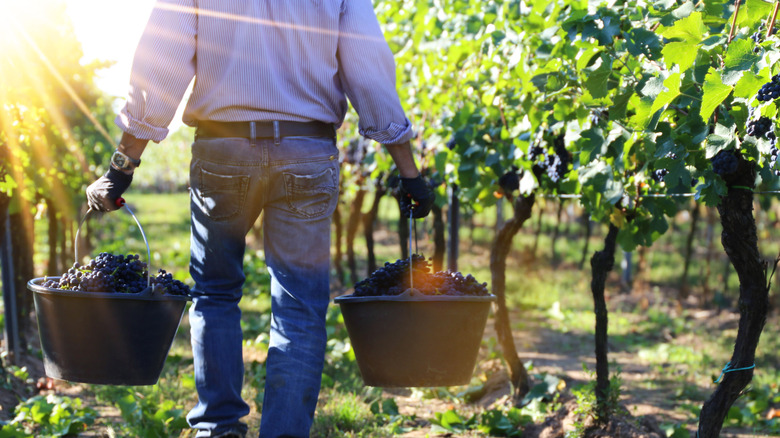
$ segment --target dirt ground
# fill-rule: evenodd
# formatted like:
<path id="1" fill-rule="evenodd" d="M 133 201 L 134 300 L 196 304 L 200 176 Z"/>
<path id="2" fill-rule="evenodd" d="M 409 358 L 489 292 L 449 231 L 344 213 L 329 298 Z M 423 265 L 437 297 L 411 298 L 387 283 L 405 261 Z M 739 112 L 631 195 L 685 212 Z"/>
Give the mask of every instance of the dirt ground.
<path id="1" fill-rule="evenodd" d="M 595 369 L 594 345 L 592 338 L 569 333 L 563 333 L 545 328 L 542 320 L 530 320 L 526 317 L 523 330 L 514 330 L 514 338 L 519 356 L 524 363 L 533 362 L 533 374 L 549 374 L 562 378 L 567 388 L 562 391 L 561 408 L 542 423 L 523 429 L 523 438 L 563 438 L 568 431 L 572 431 L 577 418 L 575 413 L 576 403 L 569 389 L 579 384 L 588 382 L 591 378 L 583 369 L 583 363 L 591 370 Z M 663 373 L 671 370 L 660 371 L 633 354 L 614 350 L 610 346 L 609 361 L 620 368 L 622 381 L 620 402 L 625 412 L 616 416 L 604 427 L 586 430 L 585 436 L 589 438 L 603 437 L 650 438 L 666 437 L 661 424 L 683 424 L 693 438 L 698 424 L 676 408 L 675 383 L 663 377 Z M 470 406 L 475 410 L 511 406 L 511 386 L 507 371 L 501 362 L 497 360 L 492 363 L 480 363 L 481 370 L 489 375 L 486 394 Z M 450 406 L 444 402 L 419 401 L 402 393 L 393 395 L 402 413 L 428 417 L 453 407 L 460 412 L 468 412 L 469 406 Z M 725 327 L 736 327 L 740 315 L 735 311 L 688 308 L 690 314 L 701 323 L 721 329 Z M 609 304 L 610 308 L 621 306 L 652 305 L 652 303 L 636 303 L 635 300 L 647 298 L 628 295 L 612 297 Z M 720 436 L 724 438 L 757 438 L 769 436 L 746 431 L 724 428 Z M 432 434 L 428 426 L 402 436 L 408 438 L 447 436 L 481 436 L 476 434 Z M 696 338 L 683 335 L 674 340 L 683 345 L 694 345 Z M 492 319 L 487 322 L 485 337 L 495 337 Z M 713 386 L 701 390 L 707 397 L 715 390 Z M 647 382 L 669 382 L 651 385 L 643 385 Z M 659 337 L 669 336 L 660 332 Z"/>

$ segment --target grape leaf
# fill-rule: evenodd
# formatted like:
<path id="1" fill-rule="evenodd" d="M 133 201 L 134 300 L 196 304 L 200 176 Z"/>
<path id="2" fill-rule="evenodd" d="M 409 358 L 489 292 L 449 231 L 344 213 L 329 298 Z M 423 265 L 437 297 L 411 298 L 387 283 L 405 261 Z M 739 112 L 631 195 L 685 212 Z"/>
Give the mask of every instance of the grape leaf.
<path id="1" fill-rule="evenodd" d="M 700 110 L 700 114 L 703 120 L 708 120 L 718 106 L 730 95 L 733 88 L 722 83 L 720 73 L 714 67 L 710 67 L 703 86 L 703 90 L 702 105 Z"/>

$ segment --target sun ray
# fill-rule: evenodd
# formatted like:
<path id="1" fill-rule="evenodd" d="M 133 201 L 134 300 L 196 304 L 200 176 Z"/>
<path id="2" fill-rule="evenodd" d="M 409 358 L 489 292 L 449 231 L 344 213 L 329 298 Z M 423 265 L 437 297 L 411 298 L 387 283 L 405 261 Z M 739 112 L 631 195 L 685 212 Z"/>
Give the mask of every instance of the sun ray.
<path id="1" fill-rule="evenodd" d="M 385 42 L 384 38 L 361 34 L 346 33 L 336 30 L 324 29 L 290 23 L 277 22 L 272 20 L 268 20 L 217 11 L 170 4 L 168 3 L 158 2 L 154 7 L 158 9 L 210 17 L 265 26 L 280 28 L 292 29 L 300 31 L 331 35 L 335 35 L 345 38 L 353 38 L 381 42 Z"/>
<path id="2" fill-rule="evenodd" d="M 110 143 L 113 143 L 115 140 L 111 138 L 107 131 L 97 120 L 83 101 L 52 64 L 35 42 L 24 29 L 15 26 L 17 31 L 30 46 L 44 65 L 68 94 L 79 109 L 90 121 L 101 135 Z"/>

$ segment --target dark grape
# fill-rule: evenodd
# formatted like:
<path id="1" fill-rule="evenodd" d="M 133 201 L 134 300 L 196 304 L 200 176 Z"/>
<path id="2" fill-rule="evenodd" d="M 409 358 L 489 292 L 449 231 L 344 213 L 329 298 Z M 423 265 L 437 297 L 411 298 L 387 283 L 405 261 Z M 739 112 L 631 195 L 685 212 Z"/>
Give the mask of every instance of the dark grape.
<path id="1" fill-rule="evenodd" d="M 502 190 L 506 193 L 511 193 L 519 189 L 519 184 L 520 180 L 518 172 L 519 169 L 515 166 L 512 166 L 510 170 L 505 173 L 499 178 L 498 183 Z"/>
<path id="2" fill-rule="evenodd" d="M 753 50 L 754 53 L 759 53 L 761 49 L 759 45 L 763 42 L 764 38 L 764 33 L 765 25 L 762 23 L 756 31 L 752 34 L 750 38 L 754 43 L 756 45 Z"/>
<path id="3" fill-rule="evenodd" d="M 116 255 L 109 253 L 103 252 L 83 265 L 77 262 L 56 280 L 47 280 L 42 283 L 44 287 L 56 289 L 90 292 L 132 293 L 138 293 L 147 288 L 147 264 L 141 261 L 138 254 L 128 255 Z M 152 284 L 158 285 L 165 293 L 181 295 L 190 295 L 189 288 L 178 280 L 173 280 L 171 275 L 161 270 L 157 277 L 152 279 Z"/>
<path id="4" fill-rule="evenodd" d="M 446 146 L 449 150 L 453 150 L 456 146 L 456 141 L 454 137 L 447 141 Z"/>
<path id="5" fill-rule="evenodd" d="M 738 159 L 732 150 L 722 150 L 715 155 L 711 160 L 713 171 L 717 174 L 722 176 L 730 174 L 736 171 L 738 166 Z"/>
<path id="6" fill-rule="evenodd" d="M 446 271 L 430 272 L 430 264 L 422 255 L 412 254 L 413 284 L 414 288 L 427 295 L 467 295 L 484 296 L 489 295 L 486 283 L 480 283 L 470 274 L 465 277 L 459 272 Z M 409 273 L 409 259 L 400 259 L 393 263 L 386 262 L 383 267 L 376 270 L 367 278 L 359 282 L 355 286 L 354 296 L 361 296 L 399 295 L 410 288 L 412 280 Z"/>
<path id="7" fill-rule="evenodd" d="M 540 156 L 545 153 L 544 152 L 544 148 L 540 145 L 537 143 L 530 147 L 528 154 L 528 157 L 530 161 L 534 161 Z"/>
<path id="8" fill-rule="evenodd" d="M 668 170 L 666 169 L 657 169 L 651 174 L 651 178 L 657 182 L 659 182 L 659 183 L 664 181 L 664 177 L 668 174 Z"/>
<path id="9" fill-rule="evenodd" d="M 544 160 L 541 164 L 542 169 L 546 169 L 548 177 L 555 183 L 565 176 L 568 171 L 568 167 L 571 162 L 571 157 L 565 147 L 564 136 L 563 134 L 558 134 L 553 141 L 553 154 L 546 154 Z"/>
<path id="10" fill-rule="evenodd" d="M 160 269 L 157 276 L 152 279 L 152 283 L 158 288 L 162 289 L 164 293 L 175 295 L 190 295 L 190 290 L 188 286 L 182 282 L 173 278 L 172 274 Z"/>
<path id="11" fill-rule="evenodd" d="M 780 96 L 780 74 L 773 76 L 770 82 L 764 84 L 758 92 L 755 98 L 760 101 L 768 101 L 776 99 Z"/>
<path id="12" fill-rule="evenodd" d="M 774 135 L 772 132 L 773 128 L 773 124 L 772 120 L 766 117 L 762 116 L 760 118 L 748 121 L 747 125 L 746 130 L 747 135 L 752 136 L 758 138 L 766 137 L 770 132 Z"/>

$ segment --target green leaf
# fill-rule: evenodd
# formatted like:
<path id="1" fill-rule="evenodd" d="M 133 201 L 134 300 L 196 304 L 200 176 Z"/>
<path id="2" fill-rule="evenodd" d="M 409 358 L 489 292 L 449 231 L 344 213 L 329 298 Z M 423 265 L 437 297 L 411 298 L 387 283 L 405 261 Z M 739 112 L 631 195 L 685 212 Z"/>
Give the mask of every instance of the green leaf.
<path id="1" fill-rule="evenodd" d="M 747 26 L 752 28 L 771 14 L 773 2 L 769 2 L 762 0 L 747 0 L 741 7 L 739 16 L 737 22 L 737 26 L 740 27 Z"/>
<path id="2" fill-rule="evenodd" d="M 638 57 L 643 55 L 652 60 L 658 59 L 661 54 L 661 41 L 656 33 L 643 28 L 633 28 L 627 32 L 627 38 L 626 45 L 629 52 L 633 56 Z"/>
<path id="3" fill-rule="evenodd" d="M 746 71 L 737 83 L 734 89 L 734 94 L 735 98 L 743 98 L 748 99 L 754 96 L 762 86 L 765 80 L 750 71 Z"/>
<path id="4" fill-rule="evenodd" d="M 729 46 L 724 61 L 724 65 L 727 71 L 735 70 L 744 71 L 752 68 L 760 58 L 759 56 L 753 53 L 753 42 L 751 41 L 740 39 L 735 39 Z"/>
<path id="5" fill-rule="evenodd" d="M 653 112 L 651 110 L 653 103 L 653 99 L 648 97 L 641 98 L 638 96 L 633 96 L 630 101 L 630 104 L 633 104 L 635 109 L 635 114 L 631 119 L 633 124 L 641 129 L 646 129 L 653 116 Z"/>
<path id="6" fill-rule="evenodd" d="M 650 109 L 650 113 L 654 113 L 668 104 L 680 95 L 681 73 L 674 73 L 664 80 L 663 84 L 666 89 L 657 95 Z"/>
<path id="7" fill-rule="evenodd" d="M 608 80 L 612 72 L 612 60 L 605 55 L 603 55 L 595 62 L 593 66 L 585 70 L 587 78 L 585 82 L 585 87 L 594 98 L 601 98 L 606 96 L 608 92 Z"/>
<path id="8" fill-rule="evenodd" d="M 703 40 L 704 34 L 706 31 L 706 26 L 703 21 L 701 12 L 695 12 L 684 18 L 676 21 L 674 25 L 668 28 L 664 29 L 661 33 L 662 36 L 669 39 L 677 39 L 691 43 L 698 43 Z"/>
<path id="9" fill-rule="evenodd" d="M 399 415 L 399 409 L 397 404 L 394 398 L 387 398 L 383 400 L 381 405 L 383 413 L 393 416 Z"/>
<path id="10" fill-rule="evenodd" d="M 598 126 L 581 132 L 581 140 L 579 141 L 580 151 L 580 164 L 587 164 L 596 159 L 607 152 L 608 143 L 605 140 L 602 130 Z"/>
<path id="11" fill-rule="evenodd" d="M 609 107 L 609 115 L 610 119 L 615 120 L 620 120 L 626 118 L 628 104 L 630 99 L 633 95 L 633 90 L 628 90 L 627 92 L 618 95 L 614 97 L 612 106 Z"/>
<path id="12" fill-rule="evenodd" d="M 702 106 L 700 110 L 700 114 L 703 120 L 707 121 L 720 104 L 730 95 L 733 88 L 722 83 L 721 76 L 719 72 L 714 67 L 710 67 L 703 86 Z"/>
<path id="13" fill-rule="evenodd" d="M 653 99 L 657 96 L 664 91 L 664 82 L 663 78 L 659 77 L 652 77 L 645 81 L 641 88 L 641 94 L 645 97 Z"/>
<path id="14" fill-rule="evenodd" d="M 693 65 L 696 58 L 699 46 L 698 42 L 670 42 L 666 44 L 662 50 L 663 58 L 669 62 L 678 65 L 681 72 L 685 71 Z"/>
<path id="15" fill-rule="evenodd" d="M 613 41 L 616 36 L 620 35 L 620 21 L 619 17 L 604 16 L 601 20 L 601 25 L 603 26 L 598 33 L 597 38 L 600 44 L 605 45 L 611 45 Z"/>

